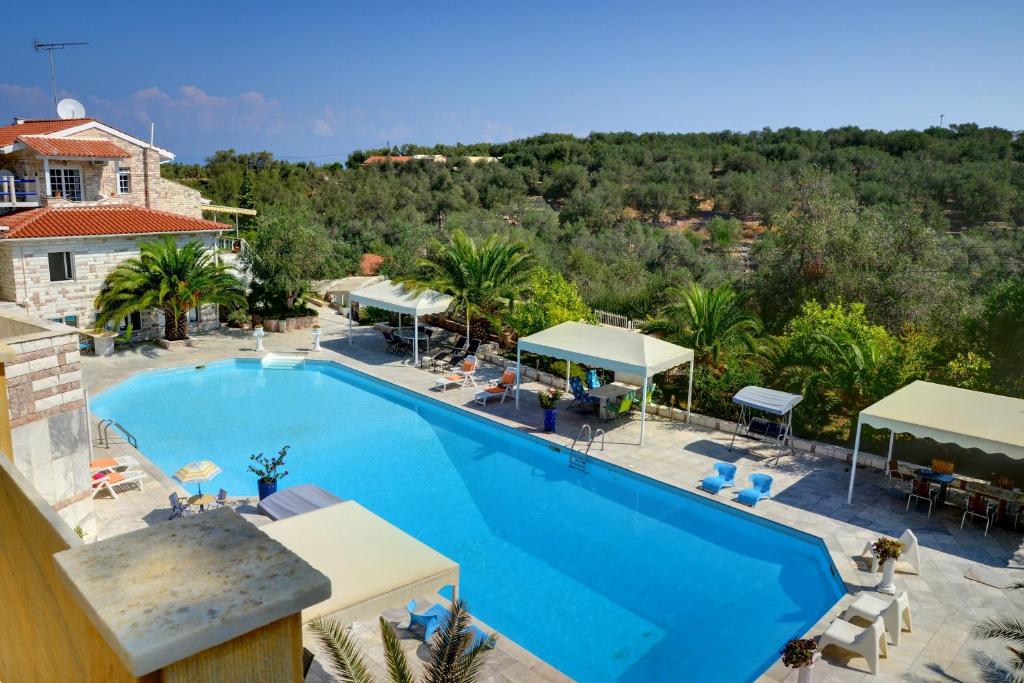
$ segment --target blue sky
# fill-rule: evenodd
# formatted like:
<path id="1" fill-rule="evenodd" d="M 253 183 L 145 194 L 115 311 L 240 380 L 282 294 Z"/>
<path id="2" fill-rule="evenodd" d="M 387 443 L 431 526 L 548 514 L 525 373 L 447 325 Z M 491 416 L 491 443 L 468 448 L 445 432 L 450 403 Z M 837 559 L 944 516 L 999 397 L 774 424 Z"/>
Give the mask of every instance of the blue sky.
<path id="1" fill-rule="evenodd" d="M 59 95 L 79 98 L 90 114 L 142 136 L 155 121 L 157 141 L 186 161 L 198 161 L 218 149 L 269 150 L 278 156 L 328 161 L 345 157 L 352 149 L 411 142 L 421 144 L 507 140 L 543 132 L 748 130 L 791 125 L 822 128 L 851 124 L 884 129 L 923 128 L 944 120 L 1023 129 L 1024 2 L 702 2 L 292 2 L 174 2 L 154 7 L 124 1 L 51 4 L 43 22 L 37 4 L 17 2 L 5 7 L 3 69 L 0 73 L 0 117 L 52 115 L 47 58 L 31 49 L 34 37 L 47 42 L 85 40 L 90 45 L 55 53 Z"/>

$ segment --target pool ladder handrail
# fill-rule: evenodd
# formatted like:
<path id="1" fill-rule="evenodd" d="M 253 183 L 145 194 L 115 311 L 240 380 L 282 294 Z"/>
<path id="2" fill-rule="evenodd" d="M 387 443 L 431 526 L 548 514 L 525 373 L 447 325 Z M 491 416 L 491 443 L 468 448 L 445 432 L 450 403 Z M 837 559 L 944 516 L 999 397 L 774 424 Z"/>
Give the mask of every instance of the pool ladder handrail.
<path id="1" fill-rule="evenodd" d="M 129 432 L 123 425 L 110 418 L 102 419 L 98 424 L 98 429 L 100 437 L 100 444 L 107 448 L 110 448 L 109 428 L 114 427 L 124 435 L 127 442 L 134 448 L 138 449 L 138 443 L 136 437 Z"/>
<path id="2" fill-rule="evenodd" d="M 588 422 L 582 426 L 573 442 L 569 452 L 569 456 L 568 463 L 570 467 L 582 471 L 586 471 L 587 464 L 589 457 L 589 453 L 597 437 L 601 436 L 601 450 L 603 451 L 605 447 L 605 430 L 599 427 L 595 433 Z M 576 446 L 586 431 L 587 436 L 586 441 L 586 447 L 582 453 L 576 450 Z"/>

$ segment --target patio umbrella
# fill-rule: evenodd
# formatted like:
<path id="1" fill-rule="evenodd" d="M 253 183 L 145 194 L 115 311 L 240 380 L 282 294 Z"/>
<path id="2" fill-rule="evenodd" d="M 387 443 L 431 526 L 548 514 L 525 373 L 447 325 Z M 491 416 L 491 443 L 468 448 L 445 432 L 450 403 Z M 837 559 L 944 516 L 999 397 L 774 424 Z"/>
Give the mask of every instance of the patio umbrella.
<path id="1" fill-rule="evenodd" d="M 175 473 L 174 478 L 180 483 L 199 482 L 208 481 L 222 472 L 222 469 L 210 460 L 202 460 L 188 463 L 182 467 Z M 201 484 L 198 488 L 201 495 Z"/>

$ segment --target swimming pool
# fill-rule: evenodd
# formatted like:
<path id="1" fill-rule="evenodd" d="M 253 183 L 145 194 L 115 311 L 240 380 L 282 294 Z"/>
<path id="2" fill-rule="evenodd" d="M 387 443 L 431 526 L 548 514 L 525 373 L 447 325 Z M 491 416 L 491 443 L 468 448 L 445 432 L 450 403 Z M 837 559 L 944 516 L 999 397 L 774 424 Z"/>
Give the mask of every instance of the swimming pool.
<path id="1" fill-rule="evenodd" d="M 818 539 L 592 460 L 586 473 L 568 468 L 566 454 L 548 443 L 332 363 L 315 361 L 290 369 L 264 368 L 258 360 L 232 360 L 191 368 L 142 373 L 94 397 L 90 408 L 99 416 L 116 418 L 138 438 L 141 451 L 168 474 L 190 459 L 211 458 L 225 470 L 212 484 L 235 495 L 256 493 L 255 477 L 245 472 L 251 453 L 291 446 L 284 486 L 311 482 L 359 503 L 456 561 L 461 565 L 461 593 L 476 615 L 500 632 L 579 681 L 752 680 L 773 663 L 786 639 L 803 634 L 844 592 L 823 543 Z"/>

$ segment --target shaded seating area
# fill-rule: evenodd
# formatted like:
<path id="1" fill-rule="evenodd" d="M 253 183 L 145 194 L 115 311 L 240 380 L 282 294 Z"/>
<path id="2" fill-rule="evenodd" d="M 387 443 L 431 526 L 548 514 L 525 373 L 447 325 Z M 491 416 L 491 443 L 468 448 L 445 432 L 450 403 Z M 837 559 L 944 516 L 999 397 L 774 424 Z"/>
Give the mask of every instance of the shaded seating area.
<path id="1" fill-rule="evenodd" d="M 348 305 L 349 343 L 353 344 L 352 325 L 352 305 L 357 304 L 387 310 L 398 314 L 399 322 L 397 335 L 385 335 L 390 350 L 404 353 L 411 351 L 414 364 L 419 364 L 421 340 L 419 318 L 424 315 L 440 313 L 448 309 L 453 298 L 433 290 L 425 290 L 416 292 L 390 280 L 382 280 L 353 291 L 348 296 Z M 412 316 L 412 339 L 405 339 L 402 334 L 402 315 Z"/>
<path id="2" fill-rule="evenodd" d="M 990 483 L 956 475 L 954 463 L 939 458 L 933 459 L 930 467 L 920 467 L 908 473 L 893 462 L 893 448 L 896 433 L 906 433 L 918 438 L 929 438 L 944 444 L 955 444 L 967 449 L 977 449 L 989 454 L 1001 454 L 1013 460 L 1024 460 L 1024 400 L 922 381 L 915 381 L 861 411 L 858 417 L 848 489 L 848 502 L 852 504 L 863 425 L 889 431 L 886 471 L 890 488 L 910 484 L 907 500 L 908 510 L 926 503 L 930 514 L 934 509 L 943 510 L 949 490 L 954 487 L 960 495 L 968 494 L 960 508 L 963 512 L 962 525 L 971 520 L 984 519 L 986 533 L 993 520 L 1008 517 L 1016 521 L 1024 501 L 1024 493 L 1013 488 L 1013 481 L 1004 476 L 994 476 Z M 1017 506 L 1017 514 L 1006 514 L 1009 505 Z M 908 475 L 914 480 L 907 483 Z"/>
<path id="3" fill-rule="evenodd" d="M 692 394 L 693 363 L 694 355 L 692 350 L 650 336 L 627 330 L 577 322 L 565 322 L 542 331 L 519 339 L 517 347 L 517 368 L 521 368 L 521 355 L 523 351 L 566 360 L 566 390 L 571 390 L 571 363 L 600 368 L 614 372 L 616 381 L 610 385 L 621 391 L 621 395 L 640 390 L 640 445 L 644 442 L 647 402 L 653 375 L 689 362 L 689 388 L 687 402 L 687 415 L 688 419 Z M 624 400 L 619 403 L 615 412 L 617 416 L 627 413 L 634 399 L 630 399 L 624 407 Z M 522 376 L 517 376 L 516 389 L 516 407 L 519 407 L 519 389 Z M 588 395 L 595 396 L 593 388 Z"/>

